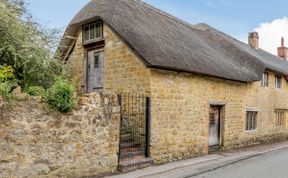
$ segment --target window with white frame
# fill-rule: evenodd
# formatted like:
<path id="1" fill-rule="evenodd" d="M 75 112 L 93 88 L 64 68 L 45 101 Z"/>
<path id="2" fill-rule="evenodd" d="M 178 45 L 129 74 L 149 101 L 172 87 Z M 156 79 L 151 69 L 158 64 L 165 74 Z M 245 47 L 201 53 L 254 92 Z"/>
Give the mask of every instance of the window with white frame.
<path id="1" fill-rule="evenodd" d="M 83 28 L 83 41 L 86 42 L 94 41 L 98 39 L 101 39 L 103 35 L 102 36 L 103 32 L 102 21 L 96 21 L 98 22 L 91 23 L 87 25 L 84 25 Z"/>
<path id="2" fill-rule="evenodd" d="M 255 111 L 247 111 L 246 114 L 246 130 L 249 131 L 256 130 L 257 126 L 257 112 Z"/>
<path id="3" fill-rule="evenodd" d="M 281 88 L 282 82 L 282 77 L 277 75 L 275 75 L 275 87 L 277 88 Z"/>
<path id="4" fill-rule="evenodd" d="M 276 111 L 276 126 L 284 126 L 285 124 L 285 111 Z"/>
<path id="5" fill-rule="evenodd" d="M 267 87 L 268 85 L 268 73 L 266 72 L 262 74 L 261 85 L 263 87 Z"/>

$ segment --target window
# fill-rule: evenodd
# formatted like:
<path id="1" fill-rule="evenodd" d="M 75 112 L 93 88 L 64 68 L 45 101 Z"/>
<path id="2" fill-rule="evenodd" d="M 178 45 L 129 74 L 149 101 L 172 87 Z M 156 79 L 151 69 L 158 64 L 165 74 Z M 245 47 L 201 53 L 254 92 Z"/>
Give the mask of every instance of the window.
<path id="1" fill-rule="evenodd" d="M 99 53 L 95 53 L 94 56 L 94 67 L 99 67 Z"/>
<path id="2" fill-rule="evenodd" d="M 268 72 L 267 74 L 266 72 L 262 74 L 261 85 L 261 86 L 266 87 L 268 86 Z"/>
<path id="3" fill-rule="evenodd" d="M 276 111 L 276 126 L 284 126 L 285 122 L 285 112 L 283 111 Z"/>
<path id="4" fill-rule="evenodd" d="M 210 113 L 210 127 L 215 127 L 215 113 Z"/>
<path id="5" fill-rule="evenodd" d="M 277 76 L 276 74 L 275 79 L 275 87 L 277 88 L 281 88 L 282 82 L 282 77 L 281 76 Z"/>
<path id="6" fill-rule="evenodd" d="M 87 42 L 99 39 L 100 38 L 102 38 L 102 23 L 103 22 L 99 21 L 98 22 L 86 25 L 83 28 L 83 41 L 86 42 Z"/>
<path id="7" fill-rule="evenodd" d="M 256 130 L 257 126 L 257 112 L 253 111 L 247 111 L 246 114 L 246 130 L 249 131 Z"/>

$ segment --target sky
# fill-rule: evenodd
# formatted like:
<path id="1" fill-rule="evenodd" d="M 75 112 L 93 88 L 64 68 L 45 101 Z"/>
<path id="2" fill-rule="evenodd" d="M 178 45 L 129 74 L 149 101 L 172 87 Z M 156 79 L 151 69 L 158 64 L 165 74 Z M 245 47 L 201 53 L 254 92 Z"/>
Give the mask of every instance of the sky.
<path id="1" fill-rule="evenodd" d="M 256 31 L 259 33 L 260 41 L 260 48 L 264 49 L 274 54 L 277 54 L 277 48 L 280 44 L 281 37 L 285 38 L 288 46 L 288 0 L 227 0 L 143 0 L 146 2 L 185 21 L 192 24 L 202 23 L 206 23 L 215 28 L 239 40 L 247 43 L 248 32 Z M 50 28 L 58 28 L 65 30 L 66 27 L 72 19 L 83 6 L 91 0 L 24 0 L 29 4 L 28 7 L 35 18 L 42 24 Z"/>

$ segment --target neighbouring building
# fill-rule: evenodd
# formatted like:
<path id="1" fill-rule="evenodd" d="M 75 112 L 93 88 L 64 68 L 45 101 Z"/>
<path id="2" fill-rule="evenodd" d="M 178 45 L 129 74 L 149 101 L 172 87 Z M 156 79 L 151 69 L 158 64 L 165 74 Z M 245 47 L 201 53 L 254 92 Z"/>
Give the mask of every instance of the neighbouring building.
<path id="1" fill-rule="evenodd" d="M 230 149 L 263 142 L 268 142 L 288 138 L 287 120 L 288 100 L 288 72 L 287 49 L 282 38 L 282 45 L 278 50 L 279 58 L 259 48 L 259 37 L 256 32 L 250 33 L 248 38 L 249 45 L 239 41 L 205 24 L 191 25 L 138 0 L 91 0 L 75 17 L 71 22 L 65 33 L 58 51 L 70 70 L 71 81 L 75 83 L 79 94 L 98 92 L 108 94 L 119 95 L 119 103 L 121 107 L 121 120 L 118 157 L 120 167 L 134 163 L 140 164 L 142 160 L 146 164 L 151 162 L 162 163 L 207 154 L 216 147 L 223 149 Z"/>

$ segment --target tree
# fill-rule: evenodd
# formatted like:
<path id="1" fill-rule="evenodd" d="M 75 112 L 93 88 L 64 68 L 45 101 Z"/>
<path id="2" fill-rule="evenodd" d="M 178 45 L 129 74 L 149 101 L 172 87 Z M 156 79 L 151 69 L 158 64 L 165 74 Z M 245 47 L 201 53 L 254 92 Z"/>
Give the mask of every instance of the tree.
<path id="1" fill-rule="evenodd" d="M 54 81 L 56 76 L 60 75 L 62 70 L 62 64 L 57 60 L 53 58 L 53 51 L 58 44 L 59 36 L 59 30 L 43 28 L 40 24 L 35 21 L 27 9 L 27 4 L 22 0 L 0 0 L 0 65 L 5 66 L 12 66 L 15 71 L 16 78 L 18 79 L 19 83 L 22 87 L 35 86 L 42 86 L 46 88 L 50 87 Z"/>

